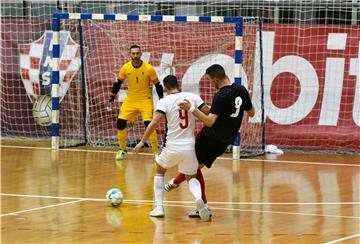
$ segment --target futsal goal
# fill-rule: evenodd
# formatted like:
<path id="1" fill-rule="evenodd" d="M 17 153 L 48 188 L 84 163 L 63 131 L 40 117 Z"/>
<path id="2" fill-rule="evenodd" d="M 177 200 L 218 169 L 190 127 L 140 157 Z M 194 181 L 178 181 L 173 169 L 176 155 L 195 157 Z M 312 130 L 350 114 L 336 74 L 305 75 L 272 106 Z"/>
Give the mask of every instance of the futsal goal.
<path id="1" fill-rule="evenodd" d="M 52 110 L 53 108 L 51 131 L 53 148 L 87 145 L 117 146 L 117 136 L 116 119 L 122 102 L 126 94 L 127 82 L 124 83 L 118 95 L 117 109 L 110 112 L 106 109 L 111 88 L 121 67 L 129 58 L 128 52 L 130 45 L 139 44 L 143 51 L 142 59 L 149 61 L 155 68 L 161 81 L 168 73 L 178 76 L 182 90 L 195 93 L 201 96 L 207 104 L 211 106 L 212 98 L 216 90 L 204 76 L 206 68 L 215 63 L 221 64 L 234 82 L 245 85 L 250 92 L 256 111 L 255 117 L 250 119 L 244 116 L 239 140 L 235 142 L 234 150 L 238 158 L 238 149 L 240 144 L 242 156 L 258 155 L 264 152 L 264 119 L 262 77 L 261 40 L 261 21 L 257 18 L 194 16 L 163 16 L 108 14 L 64 13 L 55 13 L 53 17 L 52 32 Z M 144 131 L 143 123 L 140 116 L 137 121 L 129 121 L 127 144 L 131 148 L 139 141 Z M 70 56 L 82 62 L 77 71 L 69 68 L 72 64 Z M 161 144 L 165 129 L 163 124 L 158 130 L 159 143 Z M 196 128 L 197 132 L 202 128 L 202 123 L 198 122 Z M 158 99 L 154 89 L 154 105 Z M 75 43 L 68 43 L 70 39 Z"/>

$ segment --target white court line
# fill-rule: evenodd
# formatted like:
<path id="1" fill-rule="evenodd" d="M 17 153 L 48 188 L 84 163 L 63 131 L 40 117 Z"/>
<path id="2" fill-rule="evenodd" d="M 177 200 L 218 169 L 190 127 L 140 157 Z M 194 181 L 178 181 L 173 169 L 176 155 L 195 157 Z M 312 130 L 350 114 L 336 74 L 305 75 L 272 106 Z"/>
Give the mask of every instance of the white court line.
<path id="1" fill-rule="evenodd" d="M 360 233 L 358 234 L 357 234 L 343 238 L 339 239 L 324 243 L 325 244 L 331 244 L 340 242 L 346 240 L 356 237 L 360 237 Z"/>
<path id="2" fill-rule="evenodd" d="M 359 205 L 360 203 L 360 202 L 209 202 L 209 204 L 224 205 Z M 20 194 L 0 193 L 0 195 L 5 196 L 21 197 L 38 198 L 58 199 L 67 200 L 74 200 L 95 201 L 106 201 L 106 199 L 102 198 L 86 198 L 76 197 L 56 196 L 36 195 Z M 138 202 L 142 203 L 149 202 L 153 203 L 155 201 L 149 200 L 135 200 L 137 199 L 132 200 L 128 199 L 130 200 L 124 200 L 124 202 Z M 189 204 L 193 204 L 193 201 L 172 201 L 168 200 L 170 201 L 165 201 L 163 202 L 174 203 Z"/>
<path id="3" fill-rule="evenodd" d="M 257 210 L 240 209 L 234 208 L 228 208 L 212 207 L 211 205 L 211 209 L 229 211 L 249 212 L 262 213 L 277 214 L 296 215 L 304 216 L 319 217 L 329 217 L 336 218 L 355 219 L 360 219 L 360 217 L 352 216 L 332 215 L 311 214 L 305 213 L 288 212 L 278 211 Z M 175 207 L 181 207 L 194 208 L 194 206 L 188 205 L 190 206 L 185 205 L 175 204 L 166 204 L 165 202 L 170 202 L 168 201 L 164 201 L 164 205 L 164 206 Z M 149 205 L 149 203 L 148 203 L 144 203 L 142 204 Z M 207 202 L 210 203 L 212 202 Z"/>
<path id="4" fill-rule="evenodd" d="M 247 161 L 273 163 L 299 164 L 318 165 L 322 166 L 326 165 L 327 166 L 339 166 L 356 167 L 360 167 L 360 164 L 341 164 L 337 163 L 317 162 L 295 161 L 284 160 L 280 160 L 258 159 L 240 159 L 240 161 Z M 117 152 L 113 151 L 109 151 L 85 149 L 63 148 L 58 150 L 63 151 L 85 152 L 100 153 L 114 154 Z M 0 145 L 0 147 L 9 148 L 31 149 L 48 150 L 54 150 L 50 148 L 40 147 L 32 147 L 18 146 L 4 145 Z M 226 160 L 230 160 L 233 161 L 233 159 L 231 158 L 222 157 L 218 157 L 218 159 Z M 151 153 L 138 153 L 138 155 L 142 155 L 153 156 L 153 154 Z M 128 154 L 133 154 L 132 152 L 128 152 Z"/>
<path id="5" fill-rule="evenodd" d="M 341 166 L 356 167 L 360 167 L 360 164 L 344 164 L 334 163 L 316 162 L 296 161 L 281 160 L 277 160 L 261 159 L 263 160 L 255 159 L 244 159 L 242 160 L 251 161 L 258 161 L 270 163 L 279 163 L 296 164 L 301 164 L 318 165 L 336 166 Z M 360 156 L 359 159 L 360 161 Z"/>
<path id="6" fill-rule="evenodd" d="M 320 217 L 330 217 L 335 218 L 356 219 L 360 219 L 360 217 L 352 216 L 332 215 L 311 214 L 305 213 L 284 212 L 280 211 L 276 211 L 258 210 L 238 209 L 236 208 L 228 208 L 212 207 L 211 205 L 211 209 L 229 211 L 249 212 L 262 213 L 276 214 L 297 215 L 303 216 Z M 171 204 L 167 203 L 172 201 L 164 201 L 164 206 L 173 207 L 179 207 L 194 208 L 194 205 Z M 140 204 L 148 205 L 152 205 L 153 201 L 149 202 L 143 202 Z M 140 203 L 141 201 L 140 199 L 139 201 L 135 201 L 134 203 Z M 209 204 L 212 202 L 208 202 Z"/>
<path id="7" fill-rule="evenodd" d="M 336 217 L 341 218 L 360 219 L 360 217 L 352 216 L 330 215 L 309 214 L 305 213 L 284 212 L 278 211 L 256 210 L 237 209 L 235 208 L 229 208 L 211 207 L 212 209 L 232 211 L 252 212 L 261 213 L 283 214 L 294 215 L 310 216 L 323 217 Z M 0 195 L 5 196 L 29 197 L 40 198 L 66 199 L 67 200 L 77 200 L 73 202 L 82 201 L 106 201 L 106 199 L 92 198 L 65 197 L 46 196 L 36 195 L 15 194 L 11 194 L 1 193 Z M 193 201 L 164 201 L 164 206 L 169 206 L 193 207 L 192 205 L 188 206 L 182 204 L 193 204 Z M 150 200 L 124 200 L 123 203 L 128 203 L 152 205 L 154 201 Z M 277 204 L 275 203 L 253 203 L 247 202 L 244 204 L 250 205 L 255 205 L 266 204 L 268 205 L 273 204 Z M 234 204 L 225 202 L 207 202 L 210 204 Z M 325 203 L 306 203 L 309 204 L 327 204 Z M 278 204 L 288 205 L 289 203 L 277 203 Z M 235 203 L 240 205 L 244 203 L 239 202 Z M 303 204 L 301 203 L 291 203 L 289 204 Z M 335 202 L 330 204 L 336 204 Z M 352 204 L 350 203 L 344 203 L 347 204 Z M 340 204 L 342 203 L 337 203 Z"/>
<path id="8" fill-rule="evenodd" d="M 75 200 L 77 201 L 73 201 L 64 203 L 57 204 L 46 206 L 35 208 L 30 209 L 21 211 L 13 212 L 11 213 L 1 214 L 0 217 L 9 216 L 17 215 L 18 214 L 28 212 L 44 209 L 48 208 L 61 206 L 70 204 L 80 202 L 84 200 Z"/>
<path id="9" fill-rule="evenodd" d="M 212 209 L 231 211 L 249 212 L 262 213 L 279 214 L 296 215 L 306 216 L 323 217 L 334 217 L 339 218 L 356 219 L 360 219 L 360 217 L 352 216 L 334 215 L 327 215 L 317 214 L 313 214 L 294 212 L 273 211 L 263 210 L 251 210 L 243 209 L 229 208 L 225 208 L 211 207 L 211 209 Z"/>
<path id="10" fill-rule="evenodd" d="M 18 194 L 14 194 L 0 193 L 0 195 L 5 196 L 21 197 L 38 198 L 58 199 L 65 200 L 75 200 L 92 201 L 106 201 L 106 199 L 96 198 L 86 198 L 74 197 L 56 196 L 52 196 L 36 195 Z"/>
<path id="11" fill-rule="evenodd" d="M 222 205 L 224 204 L 231 205 L 356 205 L 360 204 L 360 202 L 210 202 L 208 203 Z"/>

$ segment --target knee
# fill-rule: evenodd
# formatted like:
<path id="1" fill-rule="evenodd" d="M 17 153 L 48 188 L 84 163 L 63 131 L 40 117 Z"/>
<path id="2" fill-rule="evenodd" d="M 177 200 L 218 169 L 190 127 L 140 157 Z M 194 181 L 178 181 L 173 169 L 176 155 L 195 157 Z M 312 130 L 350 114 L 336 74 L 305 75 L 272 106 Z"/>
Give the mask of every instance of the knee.
<path id="1" fill-rule="evenodd" d="M 117 122 L 117 128 L 118 130 L 122 130 L 126 128 L 127 122 L 127 121 L 122 119 L 118 119 Z"/>
<path id="2" fill-rule="evenodd" d="M 185 179 L 187 180 L 188 183 L 191 179 L 195 178 L 193 179 L 197 179 L 197 174 L 193 174 L 195 175 L 185 175 Z"/>
<path id="3" fill-rule="evenodd" d="M 157 163 L 156 164 L 156 174 L 163 175 L 165 174 L 167 170 L 161 166 Z"/>

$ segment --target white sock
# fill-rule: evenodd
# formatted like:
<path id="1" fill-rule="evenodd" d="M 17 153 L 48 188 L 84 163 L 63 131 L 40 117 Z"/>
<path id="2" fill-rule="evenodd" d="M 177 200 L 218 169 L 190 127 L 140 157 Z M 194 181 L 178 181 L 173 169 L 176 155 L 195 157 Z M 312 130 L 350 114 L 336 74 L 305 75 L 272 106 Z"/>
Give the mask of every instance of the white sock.
<path id="1" fill-rule="evenodd" d="M 199 199 L 201 199 L 201 188 L 200 183 L 196 178 L 192 178 L 188 183 L 189 188 L 191 192 L 194 196 L 196 200 Z"/>
<path id="2" fill-rule="evenodd" d="M 164 182 L 164 175 L 155 175 L 154 178 L 154 193 L 156 206 L 163 206 L 163 202 Z"/>

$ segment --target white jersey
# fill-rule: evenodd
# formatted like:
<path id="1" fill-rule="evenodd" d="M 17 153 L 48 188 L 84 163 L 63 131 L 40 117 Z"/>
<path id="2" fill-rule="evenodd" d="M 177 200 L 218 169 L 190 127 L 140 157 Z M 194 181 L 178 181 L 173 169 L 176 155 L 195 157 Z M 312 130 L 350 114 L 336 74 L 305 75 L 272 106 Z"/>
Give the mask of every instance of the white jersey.
<path id="1" fill-rule="evenodd" d="M 178 104 L 185 99 L 189 101 L 194 107 L 201 108 L 204 104 L 203 100 L 199 96 L 192 93 L 186 92 L 181 92 L 177 93 L 174 93 L 166 96 L 158 102 L 155 111 L 160 112 L 165 114 L 167 122 L 166 146 L 180 146 L 183 148 L 194 148 L 195 140 L 194 132 L 195 130 L 195 117 L 191 112 L 179 109 Z"/>

